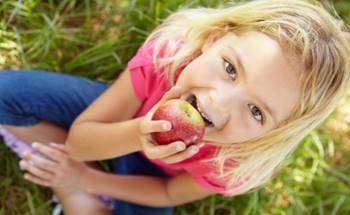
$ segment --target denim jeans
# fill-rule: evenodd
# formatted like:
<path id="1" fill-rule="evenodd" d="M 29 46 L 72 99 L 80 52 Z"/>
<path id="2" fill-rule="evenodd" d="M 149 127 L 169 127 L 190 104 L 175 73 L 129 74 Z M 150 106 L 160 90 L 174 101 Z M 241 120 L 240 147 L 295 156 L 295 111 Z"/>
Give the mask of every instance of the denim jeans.
<path id="1" fill-rule="evenodd" d="M 60 126 L 68 130 L 75 118 L 110 86 L 106 83 L 90 80 L 86 78 L 59 73 L 55 73 L 46 71 L 0 71 L 0 124 L 6 125 L 23 126 L 33 125 L 43 120 L 47 121 Z M 139 153 L 133 153 L 128 155 L 116 158 L 111 161 L 113 165 L 113 172 L 122 175 L 147 175 L 165 178 L 169 177 L 158 167 L 150 162 Z M 123 215 L 169 215 L 173 213 L 173 207 L 157 208 L 139 205 L 115 199 L 113 200 L 114 214 Z"/>

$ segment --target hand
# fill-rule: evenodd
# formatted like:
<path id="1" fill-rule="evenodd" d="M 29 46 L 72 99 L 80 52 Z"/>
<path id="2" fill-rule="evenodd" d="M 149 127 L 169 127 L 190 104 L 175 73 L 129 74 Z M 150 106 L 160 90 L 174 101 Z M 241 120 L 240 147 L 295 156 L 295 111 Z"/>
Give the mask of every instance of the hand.
<path id="1" fill-rule="evenodd" d="M 163 132 L 171 130 L 171 123 L 167 121 L 163 120 L 152 120 L 152 116 L 157 109 L 168 100 L 177 98 L 181 95 L 181 91 L 178 87 L 174 87 L 169 90 L 155 106 L 144 116 L 140 122 L 140 129 L 139 136 L 142 146 L 144 152 L 148 158 L 153 159 L 159 159 L 167 163 L 176 163 L 184 160 L 192 156 L 198 152 L 200 147 L 204 144 L 199 143 L 192 145 L 188 149 L 183 141 L 178 141 L 171 143 L 167 145 L 158 145 L 153 139 L 149 133 L 156 132 Z"/>
<path id="2" fill-rule="evenodd" d="M 20 161 L 20 166 L 29 172 L 24 175 L 24 178 L 32 182 L 43 186 L 56 187 L 74 188 L 82 189 L 84 185 L 85 178 L 85 174 L 89 167 L 85 164 L 83 162 L 79 162 L 70 157 L 63 145 L 61 144 L 50 143 L 50 145 L 46 145 L 41 143 L 34 142 L 32 146 L 40 153 L 34 153 L 24 152 L 24 158 L 26 159 Z"/>

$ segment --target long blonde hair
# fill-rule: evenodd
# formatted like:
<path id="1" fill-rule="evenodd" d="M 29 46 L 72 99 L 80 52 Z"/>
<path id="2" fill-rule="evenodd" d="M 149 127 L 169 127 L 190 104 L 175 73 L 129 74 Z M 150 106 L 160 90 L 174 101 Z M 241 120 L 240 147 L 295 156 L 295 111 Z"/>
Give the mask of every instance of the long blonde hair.
<path id="1" fill-rule="evenodd" d="M 277 40 L 285 50 L 294 55 L 302 62 L 305 69 L 302 73 L 301 99 L 293 110 L 289 117 L 274 129 L 261 136 L 250 140 L 229 145 L 221 145 L 218 155 L 213 159 L 218 167 L 218 176 L 227 181 L 227 189 L 236 195 L 245 193 L 267 182 L 280 168 L 283 160 L 295 150 L 298 144 L 307 134 L 321 123 L 336 107 L 341 98 L 345 95 L 349 85 L 349 68 L 350 38 L 346 28 L 333 9 L 333 16 L 316 1 L 288 0 L 262 0 L 239 4 L 233 4 L 223 8 L 215 9 L 209 8 L 183 9 L 171 15 L 151 33 L 147 40 L 156 40 L 154 60 L 157 65 L 168 65 L 166 72 L 172 81 L 176 70 L 182 63 L 199 51 L 210 35 L 214 32 L 224 35 L 229 32 L 244 32 L 253 30 L 262 32 Z M 156 58 L 160 48 L 165 42 L 167 46 L 167 57 L 160 59 Z M 239 166 L 232 168 L 225 168 L 225 161 L 234 160 L 238 162 Z M 244 181 L 244 185 L 236 187 L 231 185 Z M 181 49 L 176 49 L 178 42 L 182 43 Z"/>

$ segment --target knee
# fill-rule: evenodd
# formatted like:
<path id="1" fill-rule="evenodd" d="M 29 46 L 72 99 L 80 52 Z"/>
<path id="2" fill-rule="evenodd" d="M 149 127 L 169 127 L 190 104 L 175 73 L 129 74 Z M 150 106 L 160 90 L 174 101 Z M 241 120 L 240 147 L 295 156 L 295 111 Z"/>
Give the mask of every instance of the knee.
<path id="1" fill-rule="evenodd" d="M 27 80 L 28 76 L 27 72 L 19 71 L 1 71 L 0 74 L 0 111 L 3 111 L 18 107 L 18 105 L 25 101 L 28 97 L 27 93 L 28 89 L 29 84 L 30 86 L 29 80 Z"/>
<path id="2" fill-rule="evenodd" d="M 42 92 L 42 90 L 33 90 L 32 87 L 35 83 L 36 80 L 32 79 L 33 74 L 28 72 L 22 71 L 1 71 L 0 74 L 0 124 L 11 125 L 17 126 L 32 125 L 38 122 L 38 115 L 40 108 L 36 103 L 39 93 L 35 94 L 35 92 Z"/>
<path id="3" fill-rule="evenodd" d="M 9 99 L 16 97 L 16 95 L 21 86 L 20 79 L 17 73 L 18 72 L 6 71 L 1 71 L 0 74 L 0 107 L 7 103 L 8 103 Z"/>

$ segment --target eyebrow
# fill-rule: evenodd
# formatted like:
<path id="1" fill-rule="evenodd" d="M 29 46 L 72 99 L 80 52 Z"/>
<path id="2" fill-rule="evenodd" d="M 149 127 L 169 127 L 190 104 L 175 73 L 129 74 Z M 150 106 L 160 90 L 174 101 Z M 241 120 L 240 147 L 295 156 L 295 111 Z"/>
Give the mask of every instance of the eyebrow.
<path id="1" fill-rule="evenodd" d="M 247 79 L 247 75 L 246 70 L 242 62 L 242 57 L 238 51 L 233 47 L 232 46 L 228 46 L 229 49 L 233 52 L 237 63 L 240 71 L 243 76 L 246 81 Z M 264 109 L 269 113 L 273 120 L 276 125 L 277 123 L 277 121 L 273 113 L 274 113 L 270 107 L 258 97 L 255 95 L 253 95 L 256 100 L 262 105 L 263 109 Z"/>

